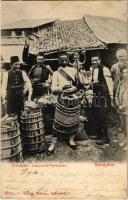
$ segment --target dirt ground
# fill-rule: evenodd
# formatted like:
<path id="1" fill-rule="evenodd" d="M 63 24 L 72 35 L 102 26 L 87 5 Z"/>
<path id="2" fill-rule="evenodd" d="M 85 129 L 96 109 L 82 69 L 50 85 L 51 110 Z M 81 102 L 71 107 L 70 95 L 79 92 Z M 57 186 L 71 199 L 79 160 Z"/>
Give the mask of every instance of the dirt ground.
<path id="1" fill-rule="evenodd" d="M 126 138 L 123 133 L 119 132 L 119 129 L 117 117 L 113 111 L 108 112 L 108 132 L 110 140 L 110 144 L 108 146 L 108 144 L 100 146 L 96 145 L 96 144 L 95 140 L 86 139 L 86 140 L 77 141 L 78 146 L 78 150 L 73 150 L 65 143 L 67 142 L 57 142 L 56 147 L 56 148 L 53 154 L 49 156 L 47 155 L 46 151 L 39 153 L 35 155 L 26 155 L 26 153 L 23 157 L 23 162 L 29 162 L 50 161 L 54 161 L 67 162 L 76 161 L 99 162 L 103 162 L 107 161 L 114 162 L 118 161 L 120 162 L 127 159 L 126 140 Z M 47 140 L 52 136 L 50 135 L 45 139 Z M 123 146 L 120 144 L 124 143 L 125 142 Z"/>

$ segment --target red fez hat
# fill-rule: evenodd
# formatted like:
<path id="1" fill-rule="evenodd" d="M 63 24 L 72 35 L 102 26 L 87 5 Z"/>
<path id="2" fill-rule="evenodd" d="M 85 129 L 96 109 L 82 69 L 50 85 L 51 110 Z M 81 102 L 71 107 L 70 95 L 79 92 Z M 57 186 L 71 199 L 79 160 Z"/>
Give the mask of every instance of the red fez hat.
<path id="1" fill-rule="evenodd" d="M 101 57 L 100 52 L 99 50 L 95 50 L 91 52 L 91 57 L 99 57 L 100 58 Z"/>
<path id="2" fill-rule="evenodd" d="M 13 64 L 18 62 L 19 64 L 20 60 L 19 62 L 19 57 L 17 56 L 11 56 L 10 61 L 12 66 Z"/>

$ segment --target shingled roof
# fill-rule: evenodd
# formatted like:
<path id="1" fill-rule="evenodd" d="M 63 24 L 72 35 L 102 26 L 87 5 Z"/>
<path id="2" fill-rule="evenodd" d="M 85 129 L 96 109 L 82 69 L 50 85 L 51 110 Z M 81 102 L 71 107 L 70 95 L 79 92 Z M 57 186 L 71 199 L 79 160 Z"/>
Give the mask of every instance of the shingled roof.
<path id="1" fill-rule="evenodd" d="M 127 43 L 127 23 L 125 21 L 115 18 L 109 17 L 95 16 L 89 15 L 85 15 L 84 18 L 85 21 L 92 31 L 97 38 L 101 41 L 107 44 L 112 43 L 128 44 Z"/>
<path id="2" fill-rule="evenodd" d="M 127 44 L 127 29 L 126 22 L 119 19 L 108 17 L 93 16 L 89 15 L 84 15 L 83 19 L 73 20 L 62 20 L 40 19 L 24 20 L 3 26 L 2 29 L 21 29 L 25 30 L 27 29 L 41 26 L 48 23 L 48 26 L 44 26 L 38 29 L 33 29 L 30 37 L 32 40 L 30 47 L 31 51 L 33 48 L 37 49 L 42 48 L 44 52 L 52 52 L 57 51 L 61 49 L 65 49 L 69 50 L 86 48 L 84 49 L 99 49 L 106 48 L 107 44 L 114 43 L 123 44 Z M 20 44 L 20 45 L 24 43 L 24 38 L 7 37 L 3 37 L 2 45 L 10 45 L 14 44 L 16 45 Z M 34 37 L 34 33 L 39 37 Z"/>
<path id="3" fill-rule="evenodd" d="M 104 43 L 103 43 L 97 39 L 97 38 L 90 29 L 83 19 L 78 19 L 80 20 L 68 20 L 62 21 L 58 20 L 52 24 L 53 25 L 43 30 L 38 34 L 41 36 L 40 41 L 40 47 L 45 51 L 43 52 L 48 52 L 57 50 L 62 49 L 72 49 L 85 48 L 89 49 L 96 48 L 105 48 L 105 47 Z"/>

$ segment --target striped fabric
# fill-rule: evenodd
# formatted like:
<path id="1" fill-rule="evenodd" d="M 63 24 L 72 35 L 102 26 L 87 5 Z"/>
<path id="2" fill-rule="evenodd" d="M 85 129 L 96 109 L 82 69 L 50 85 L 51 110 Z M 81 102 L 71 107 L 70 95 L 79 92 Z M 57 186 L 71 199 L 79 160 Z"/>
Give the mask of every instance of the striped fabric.
<path id="1" fill-rule="evenodd" d="M 80 108 L 80 106 L 79 106 L 72 108 L 67 108 L 59 103 L 60 102 L 57 102 L 55 114 L 54 120 L 53 131 L 57 133 L 66 134 L 73 134 L 77 131 L 79 122 Z"/>
<path id="2" fill-rule="evenodd" d="M 55 121 L 59 124 L 67 127 L 72 126 L 76 124 L 78 124 L 80 110 L 79 107 L 74 108 L 70 109 L 72 108 L 67 108 L 63 106 L 58 103 L 57 103 L 56 107 L 55 116 Z"/>

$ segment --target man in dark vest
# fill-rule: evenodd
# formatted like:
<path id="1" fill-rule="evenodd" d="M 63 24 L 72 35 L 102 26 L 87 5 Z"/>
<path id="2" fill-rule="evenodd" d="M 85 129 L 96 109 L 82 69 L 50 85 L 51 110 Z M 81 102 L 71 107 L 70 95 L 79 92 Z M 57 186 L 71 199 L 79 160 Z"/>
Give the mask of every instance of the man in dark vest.
<path id="1" fill-rule="evenodd" d="M 101 64 L 101 61 L 99 52 L 96 52 L 91 58 L 92 66 L 90 67 L 92 80 L 92 88 L 94 96 L 93 100 L 92 109 L 94 120 L 94 121 L 96 124 L 97 130 L 94 136 L 98 138 L 94 138 L 97 139 L 98 139 L 96 143 L 99 145 L 109 144 L 109 140 L 107 130 L 107 120 L 108 106 L 110 106 L 113 101 L 113 84 L 110 71 L 109 70 L 109 69 Z"/>
<path id="2" fill-rule="evenodd" d="M 37 64 L 33 66 L 28 74 L 29 77 L 32 83 L 33 91 L 33 95 L 32 99 L 37 98 L 47 93 L 47 87 L 49 86 L 48 79 L 50 78 L 50 74 L 52 77 L 53 73 L 53 72 L 49 65 L 45 65 L 44 62 L 44 54 L 41 52 L 39 52 L 37 56 Z"/>
<path id="3" fill-rule="evenodd" d="M 2 89 L 3 97 L 7 96 L 7 113 L 10 114 L 15 114 L 17 115 L 20 120 L 21 112 L 24 108 L 24 105 L 25 95 L 28 91 L 28 100 L 31 100 L 32 90 L 31 83 L 28 77 L 24 71 L 20 70 L 20 64 L 18 56 L 12 56 L 11 59 L 11 68 L 8 72 L 4 73 L 2 81 Z"/>

